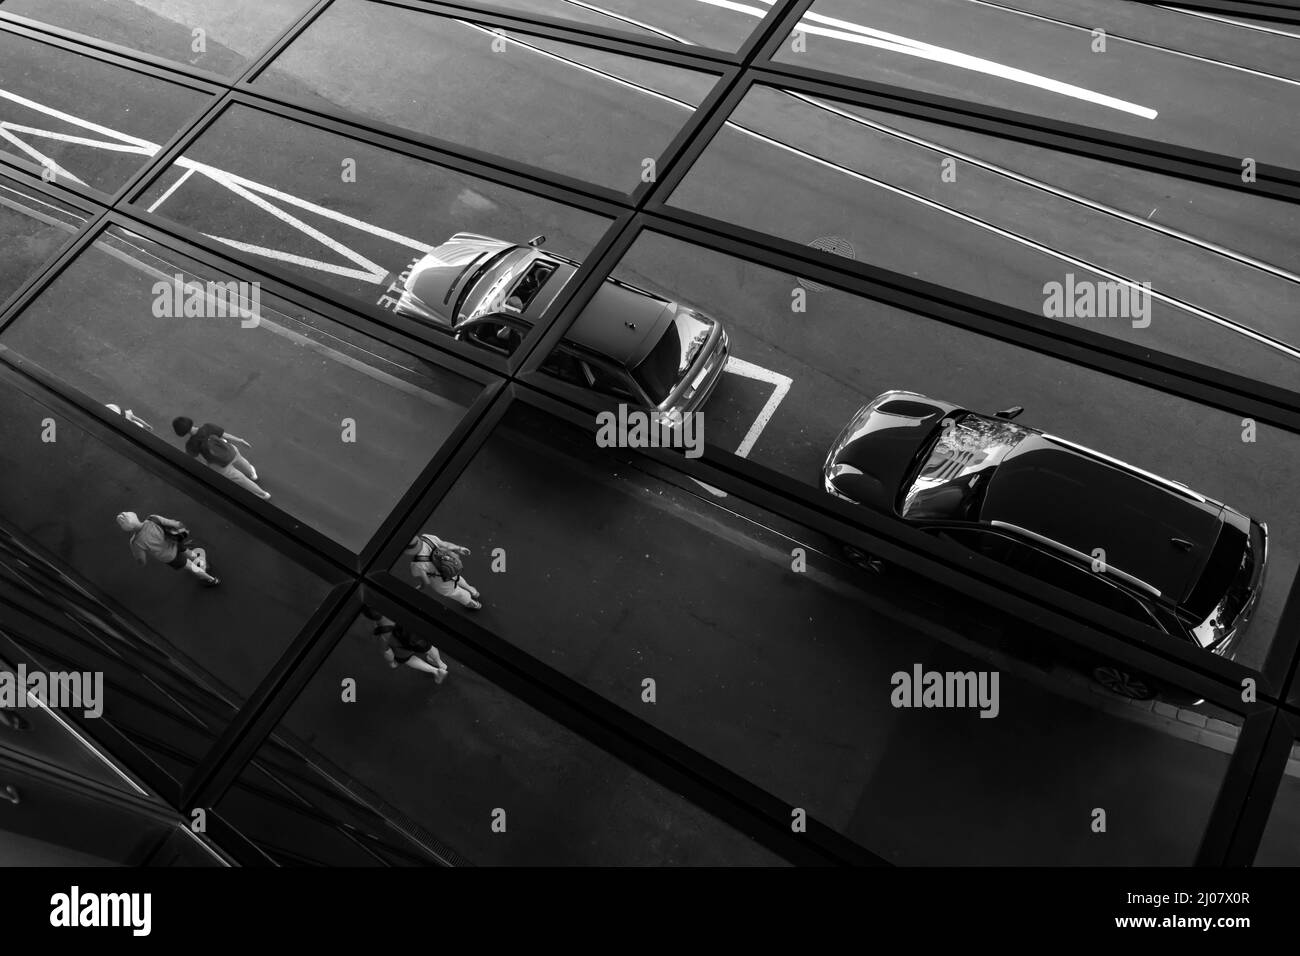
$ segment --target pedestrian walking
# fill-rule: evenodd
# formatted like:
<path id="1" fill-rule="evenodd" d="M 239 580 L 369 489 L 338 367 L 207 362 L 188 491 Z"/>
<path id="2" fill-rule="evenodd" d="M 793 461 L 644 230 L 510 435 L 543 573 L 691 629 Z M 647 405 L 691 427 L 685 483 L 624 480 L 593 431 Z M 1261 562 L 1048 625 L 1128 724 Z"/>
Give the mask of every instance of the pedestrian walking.
<path id="1" fill-rule="evenodd" d="M 447 675 L 448 667 L 435 647 L 425 638 L 410 634 L 400 625 L 368 607 L 363 607 L 361 614 L 376 625 L 372 631 L 384 645 L 384 658 L 392 669 L 404 665 L 431 675 L 437 684 L 441 684 Z"/>
<path id="2" fill-rule="evenodd" d="M 186 439 L 185 449 L 188 454 L 202 459 L 212 468 L 233 482 L 265 500 L 272 497 L 257 484 L 258 472 L 235 446 L 240 445 L 251 449 L 251 442 L 225 431 L 223 427 L 209 423 L 197 427 L 189 417 L 179 416 L 172 421 L 173 429 L 176 435 Z"/>
<path id="3" fill-rule="evenodd" d="M 131 534 L 130 547 L 133 556 L 140 565 L 146 565 L 150 557 L 176 570 L 183 570 L 195 576 L 207 587 L 213 587 L 221 583 L 217 577 L 209 573 L 205 549 L 189 546 L 190 532 L 180 521 L 151 514 L 143 522 L 135 512 L 125 511 L 116 515 L 116 522 L 121 529 Z"/>
<path id="4" fill-rule="evenodd" d="M 438 594 L 473 610 L 481 609 L 482 605 L 478 602 L 479 592 L 462 575 L 463 565 L 460 558 L 471 554 L 470 549 L 440 539 L 430 533 L 422 533 L 411 540 L 404 553 L 411 556 L 410 571 L 416 582 L 417 589 L 429 588 Z"/>

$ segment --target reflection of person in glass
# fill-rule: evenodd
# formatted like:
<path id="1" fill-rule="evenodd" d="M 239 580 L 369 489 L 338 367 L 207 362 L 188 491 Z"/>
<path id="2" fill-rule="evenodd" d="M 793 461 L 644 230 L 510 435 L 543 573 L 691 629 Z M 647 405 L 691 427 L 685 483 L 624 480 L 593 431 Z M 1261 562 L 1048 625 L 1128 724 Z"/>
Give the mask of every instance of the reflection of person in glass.
<path id="1" fill-rule="evenodd" d="M 251 450 L 251 443 L 246 440 L 227 431 L 221 426 L 209 423 L 197 427 L 189 417 L 179 416 L 173 420 L 173 429 L 176 435 L 186 440 L 185 449 L 188 454 L 202 459 L 212 468 L 233 482 L 265 500 L 272 496 L 257 484 L 258 472 L 234 445 L 241 445 Z"/>
<path id="2" fill-rule="evenodd" d="M 372 633 L 385 644 L 384 657 L 392 669 L 403 665 L 433 676 L 436 683 L 441 684 L 448 672 L 448 667 L 441 658 L 437 648 L 423 637 L 409 634 L 402 626 L 368 607 L 364 607 L 361 613 L 367 619 L 376 623 Z"/>
<path id="3" fill-rule="evenodd" d="M 427 588 L 470 609 L 477 610 L 483 606 L 477 601 L 480 593 L 461 576 L 462 564 L 459 558 L 470 555 L 470 549 L 440 539 L 430 533 L 423 533 L 412 539 L 404 553 L 411 557 L 410 570 L 417 583 L 417 589 Z"/>
<path id="4" fill-rule="evenodd" d="M 140 565 L 146 565 L 150 557 L 176 570 L 183 570 L 195 576 L 207 587 L 219 585 L 219 579 L 208 572 L 206 554 L 203 548 L 188 547 L 189 532 L 180 521 L 150 514 L 143 522 L 135 512 L 125 511 L 116 515 L 116 522 L 121 529 L 131 534 L 129 545 L 133 556 Z"/>

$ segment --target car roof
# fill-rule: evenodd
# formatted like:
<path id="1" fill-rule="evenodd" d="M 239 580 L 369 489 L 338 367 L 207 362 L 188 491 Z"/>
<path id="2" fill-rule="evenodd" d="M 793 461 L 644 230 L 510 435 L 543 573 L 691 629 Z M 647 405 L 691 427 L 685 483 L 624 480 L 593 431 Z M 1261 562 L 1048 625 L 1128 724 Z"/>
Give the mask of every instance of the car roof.
<path id="1" fill-rule="evenodd" d="M 980 522 L 1002 521 L 1030 531 L 1089 555 L 1101 547 L 1107 565 L 1147 582 L 1172 603 L 1181 604 L 1196 583 L 1221 530 L 1223 505 L 1172 489 L 1119 462 L 1105 459 L 1077 446 L 1067 446 L 1042 433 L 1032 433 L 1007 454 L 991 480 L 980 513 Z M 1176 537 L 1192 544 L 1187 550 L 1172 543 Z"/>
<path id="2" fill-rule="evenodd" d="M 628 369 L 635 368 L 660 340 L 675 315 L 674 303 L 614 279 L 606 279 L 565 335 L 566 339 L 573 344 L 599 354 Z"/>

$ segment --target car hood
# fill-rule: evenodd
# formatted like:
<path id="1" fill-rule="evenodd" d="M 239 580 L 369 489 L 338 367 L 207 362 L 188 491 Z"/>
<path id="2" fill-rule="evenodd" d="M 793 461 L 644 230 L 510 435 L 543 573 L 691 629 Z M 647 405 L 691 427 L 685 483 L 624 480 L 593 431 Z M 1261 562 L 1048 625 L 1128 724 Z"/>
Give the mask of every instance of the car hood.
<path id="1" fill-rule="evenodd" d="M 890 391 L 878 396 L 858 411 L 840 434 L 828 455 L 823 471 L 826 484 L 840 494 L 862 504 L 884 511 L 893 512 L 903 482 L 922 448 L 932 439 L 945 417 L 961 411 L 960 407 L 912 392 Z"/>
<path id="2" fill-rule="evenodd" d="M 417 305 L 423 307 L 435 321 L 448 327 L 454 323 L 453 306 L 474 269 L 467 268 L 480 256 L 485 262 L 489 257 L 515 246 L 511 243 L 472 234 L 457 234 L 446 242 L 432 249 L 412 267 L 405 285 L 406 292 L 417 300 Z"/>

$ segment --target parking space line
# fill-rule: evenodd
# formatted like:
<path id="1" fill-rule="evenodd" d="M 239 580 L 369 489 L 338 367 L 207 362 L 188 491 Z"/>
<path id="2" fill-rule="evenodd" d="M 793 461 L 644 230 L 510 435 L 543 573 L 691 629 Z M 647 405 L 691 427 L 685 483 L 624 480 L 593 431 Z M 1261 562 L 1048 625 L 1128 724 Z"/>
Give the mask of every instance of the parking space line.
<path id="1" fill-rule="evenodd" d="M 729 357 L 725 371 L 774 385 L 770 396 L 734 454 L 745 459 L 791 387 L 793 378 L 736 357 Z"/>
<path id="2" fill-rule="evenodd" d="M 187 181 L 194 172 L 194 168 L 189 168 L 148 208 L 148 212 L 152 213 L 182 185 Z"/>

